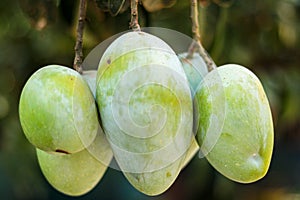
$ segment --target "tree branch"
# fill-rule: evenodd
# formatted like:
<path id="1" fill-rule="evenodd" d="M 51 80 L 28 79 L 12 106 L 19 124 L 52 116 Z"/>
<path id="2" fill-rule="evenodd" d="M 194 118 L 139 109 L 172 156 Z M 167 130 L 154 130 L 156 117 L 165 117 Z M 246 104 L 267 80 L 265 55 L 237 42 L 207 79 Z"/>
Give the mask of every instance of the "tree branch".
<path id="1" fill-rule="evenodd" d="M 131 17 L 130 28 L 134 31 L 140 31 L 140 26 L 138 22 L 138 6 L 139 0 L 131 0 Z"/>
<path id="2" fill-rule="evenodd" d="M 205 62 L 209 71 L 211 71 L 216 68 L 216 65 L 212 59 L 208 54 L 203 46 L 201 42 L 201 39 L 199 31 L 198 11 L 198 1 L 196 0 L 190 0 L 191 2 L 191 12 L 192 28 L 193 38 L 194 40 L 189 49 L 187 58 L 191 58 L 196 51 L 198 51 L 198 52 Z"/>
<path id="3" fill-rule="evenodd" d="M 82 67 L 83 57 L 83 35 L 84 28 L 86 15 L 87 1 L 88 0 L 80 0 L 79 10 L 79 14 L 77 26 L 76 35 L 76 44 L 74 49 L 75 51 L 75 56 L 74 60 L 73 67 L 77 72 L 82 73 L 83 69 Z"/>

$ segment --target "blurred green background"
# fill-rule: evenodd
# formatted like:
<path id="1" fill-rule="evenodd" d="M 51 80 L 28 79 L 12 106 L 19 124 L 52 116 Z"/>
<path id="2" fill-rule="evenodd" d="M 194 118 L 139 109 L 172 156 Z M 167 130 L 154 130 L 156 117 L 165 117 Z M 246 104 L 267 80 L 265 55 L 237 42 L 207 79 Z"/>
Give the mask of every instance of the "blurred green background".
<path id="1" fill-rule="evenodd" d="M 210 199 L 214 200 L 239 199 L 289 200 L 300 199 L 300 0 L 222 0 L 206 1 L 202 0 L 200 10 L 200 29 L 204 46 L 218 65 L 229 63 L 238 63 L 248 67 L 260 78 L 264 86 L 272 108 L 275 130 L 275 146 L 271 166 L 267 176 L 258 182 L 246 185 L 235 183 L 225 178 L 213 169 L 206 160 L 195 157 L 192 161 L 182 172 L 172 187 L 162 195 L 155 197 L 148 197 L 138 192 L 131 186 L 120 172 L 109 168 L 100 183 L 88 194 L 76 199 L 134 199 L 149 200 Z M 27 141 L 20 126 L 18 115 L 18 103 L 21 90 L 29 76 L 43 66 L 50 64 L 59 64 L 72 67 L 74 54 L 76 19 L 79 0 L 0 0 L 0 7 L 0 189 L 0 199 L 71 199 L 52 188 L 42 175 L 37 163 L 34 147 Z M 111 36 L 128 29 L 130 14 L 128 9 L 115 17 L 98 9 L 95 2 L 90 0 L 88 4 L 86 26 L 84 38 L 84 55 L 88 54 L 96 45 Z M 191 36 L 191 28 L 189 0 L 179 0 L 170 8 L 162 8 L 158 5 L 158 11 L 150 12 L 140 6 L 140 21 L 142 26 L 154 26 L 172 29 Z"/>

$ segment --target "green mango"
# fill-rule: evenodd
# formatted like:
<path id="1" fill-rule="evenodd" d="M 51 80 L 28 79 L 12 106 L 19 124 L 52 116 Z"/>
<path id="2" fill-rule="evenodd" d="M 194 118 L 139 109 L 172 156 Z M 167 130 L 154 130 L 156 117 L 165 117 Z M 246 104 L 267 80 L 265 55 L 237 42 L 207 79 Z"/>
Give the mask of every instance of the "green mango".
<path id="1" fill-rule="evenodd" d="M 88 85 L 95 99 L 96 99 L 96 84 L 97 70 L 86 70 L 88 71 L 83 71 L 83 72 L 82 76 Z"/>
<path id="2" fill-rule="evenodd" d="M 193 99 L 196 92 L 196 91 L 203 79 L 208 73 L 208 70 L 206 65 L 204 61 L 201 56 L 197 53 L 194 53 L 192 57 L 187 59 L 188 53 L 181 53 L 183 54 L 179 54 L 178 56 L 181 62 L 186 75 L 189 82 L 189 84 L 192 94 Z"/>
<path id="3" fill-rule="evenodd" d="M 234 181 L 242 183 L 250 183 L 258 180 L 265 176 L 268 170 L 271 161 L 274 138 L 272 116 L 268 100 L 260 80 L 249 70 L 243 66 L 232 64 L 228 64 L 217 68 L 209 73 L 205 78 L 195 96 L 198 100 L 197 111 L 199 115 L 197 118 L 199 127 L 197 133 L 197 138 L 200 146 L 202 146 L 204 141 L 208 138 L 210 138 L 207 143 L 212 144 L 212 148 L 206 149 L 204 144 L 205 155 L 207 159 L 214 168 L 226 177 Z M 221 126 L 220 131 L 210 132 L 208 130 L 210 126 Z M 214 91 L 222 91 L 220 92 L 212 92 Z"/>
<path id="4" fill-rule="evenodd" d="M 181 169 L 181 164 L 185 157 L 185 153 L 191 143 L 193 120 L 192 99 L 186 76 L 179 60 L 174 51 L 160 38 L 144 32 L 128 32 L 117 38 L 105 51 L 99 63 L 96 89 L 96 97 L 104 130 L 114 153 L 117 162 L 129 182 L 140 191 L 148 195 L 158 195 L 168 189 L 175 180 Z"/>
<path id="5" fill-rule="evenodd" d="M 204 61 L 201 56 L 197 53 L 194 53 L 192 57 L 187 59 L 188 53 L 182 53 L 178 55 L 178 57 L 181 62 L 189 83 L 190 88 L 193 99 L 197 89 L 200 84 L 205 76 L 208 74 L 208 70 L 206 65 Z M 183 168 L 189 163 L 199 150 L 199 146 L 197 142 L 195 137 L 193 137 L 189 148 L 186 153 L 186 157 L 184 163 L 183 161 L 182 168 Z M 193 134 L 197 131 L 197 127 L 195 125 L 193 129 Z"/>
<path id="6" fill-rule="evenodd" d="M 67 154 L 79 152 L 92 143 L 96 136 L 98 127 L 98 116 L 95 101 L 89 87 L 82 77 L 79 73 L 69 68 L 57 65 L 50 65 L 40 69 L 32 75 L 26 83 L 22 91 L 19 104 L 19 111 L 20 121 L 25 135 L 30 142 L 36 147 L 42 150 L 50 152 L 59 152 Z"/>
<path id="7" fill-rule="evenodd" d="M 76 153 L 72 154 L 66 154 L 50 153 L 37 149 L 36 150 L 37 155 L 39 164 L 42 172 L 49 183 L 57 190 L 67 195 L 74 196 L 79 196 L 85 194 L 94 188 L 103 176 L 112 158 L 113 154 L 103 133 L 100 131 L 97 136 L 95 140 L 88 148 Z"/>

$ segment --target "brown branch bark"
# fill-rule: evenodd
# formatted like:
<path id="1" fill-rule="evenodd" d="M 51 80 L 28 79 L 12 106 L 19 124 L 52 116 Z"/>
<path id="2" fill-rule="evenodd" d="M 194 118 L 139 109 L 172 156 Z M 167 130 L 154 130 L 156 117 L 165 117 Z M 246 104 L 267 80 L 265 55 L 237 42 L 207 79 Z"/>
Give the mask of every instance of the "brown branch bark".
<path id="1" fill-rule="evenodd" d="M 130 28 L 134 31 L 140 31 L 140 26 L 138 22 L 138 6 L 139 0 L 131 0 L 131 17 Z"/>
<path id="2" fill-rule="evenodd" d="M 190 0 L 191 2 L 191 12 L 192 28 L 193 38 L 194 40 L 189 49 L 187 58 L 191 58 L 196 51 L 198 52 L 205 62 L 209 71 L 211 71 L 216 68 L 216 65 L 212 59 L 208 54 L 202 44 L 199 30 L 198 11 L 198 1 L 196 0 Z"/>
<path id="3" fill-rule="evenodd" d="M 85 22 L 86 15 L 87 1 L 88 0 L 80 0 L 79 10 L 79 14 L 77 26 L 76 35 L 76 42 L 74 50 L 75 50 L 75 56 L 74 60 L 73 67 L 77 72 L 82 73 L 83 71 L 82 63 L 83 61 L 83 34 Z"/>

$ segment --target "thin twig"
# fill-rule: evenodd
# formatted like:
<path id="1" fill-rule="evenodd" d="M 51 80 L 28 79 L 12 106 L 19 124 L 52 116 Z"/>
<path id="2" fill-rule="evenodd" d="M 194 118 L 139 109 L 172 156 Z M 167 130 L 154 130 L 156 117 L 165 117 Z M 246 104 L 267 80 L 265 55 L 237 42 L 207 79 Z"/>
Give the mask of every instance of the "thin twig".
<path id="1" fill-rule="evenodd" d="M 197 0 L 190 0 L 191 2 L 191 14 L 192 26 L 193 38 L 194 40 L 189 49 L 187 58 L 188 57 L 189 58 L 193 57 L 193 55 L 197 50 L 198 52 L 205 62 L 209 71 L 211 71 L 216 68 L 216 65 L 212 59 L 208 54 L 203 46 L 201 42 L 201 39 L 199 31 L 198 11 L 198 4 Z"/>
<path id="2" fill-rule="evenodd" d="M 192 31 L 194 39 L 194 40 L 199 41 L 200 41 L 199 25 L 198 14 L 198 4 L 197 0 L 191 0 L 191 13 L 192 25 L 193 23 L 192 27 Z"/>
<path id="3" fill-rule="evenodd" d="M 140 31 L 140 26 L 138 22 L 138 6 L 139 0 L 131 0 L 131 17 L 130 28 L 134 31 Z"/>
<path id="4" fill-rule="evenodd" d="M 80 0 L 79 10 L 79 14 L 77 26 L 76 35 L 76 44 L 74 49 L 75 51 L 75 56 L 74 60 L 73 67 L 77 72 L 82 73 L 83 71 L 82 65 L 83 59 L 83 34 L 85 22 L 86 15 L 87 1 L 88 0 Z"/>

